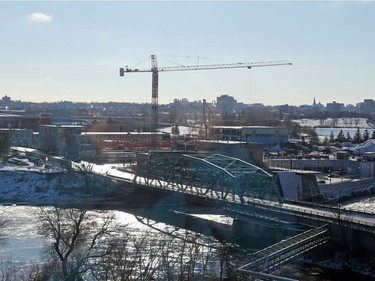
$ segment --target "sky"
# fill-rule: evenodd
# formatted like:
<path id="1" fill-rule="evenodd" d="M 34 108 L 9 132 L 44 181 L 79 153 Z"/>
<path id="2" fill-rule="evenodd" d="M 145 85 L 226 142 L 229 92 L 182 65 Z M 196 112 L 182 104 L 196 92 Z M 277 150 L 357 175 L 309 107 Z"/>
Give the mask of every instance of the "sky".
<path id="1" fill-rule="evenodd" d="M 186 97 L 190 102 L 206 99 L 209 103 L 222 95 L 229 95 L 246 104 L 261 103 L 268 105 L 293 105 L 312 104 L 314 99 L 323 104 L 334 101 L 352 105 L 375 96 L 375 2 L 369 1 L 191 1 L 168 1 L 164 2 L 154 1 L 0 1 L 0 98 L 7 95 L 13 100 L 41 102 L 65 101 L 86 102 L 131 102 L 138 103 L 151 102 L 151 73 L 126 73 L 124 77 L 119 77 L 119 67 L 151 69 L 151 55 L 156 54 L 159 68 L 170 66 L 237 63 L 289 60 L 292 65 L 251 68 L 184 71 L 159 73 L 159 104 L 166 104 Z"/>

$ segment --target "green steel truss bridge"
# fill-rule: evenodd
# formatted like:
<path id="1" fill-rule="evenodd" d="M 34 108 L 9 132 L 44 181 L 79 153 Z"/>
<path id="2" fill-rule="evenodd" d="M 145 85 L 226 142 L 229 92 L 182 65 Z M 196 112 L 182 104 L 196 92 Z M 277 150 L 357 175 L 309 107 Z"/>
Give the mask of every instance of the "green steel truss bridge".
<path id="1" fill-rule="evenodd" d="M 223 208 L 236 217 L 246 219 L 249 212 L 254 217 L 263 218 L 267 220 L 278 220 L 266 214 L 268 209 L 282 210 L 282 197 L 273 179 L 272 175 L 258 167 L 236 158 L 217 154 L 196 154 L 192 155 L 186 154 L 165 154 L 159 157 L 152 157 L 138 164 L 138 169 L 133 182 L 150 187 L 185 193 L 195 196 L 208 198 L 213 202 L 220 203 Z M 250 257 L 250 262 L 238 268 L 238 272 L 249 277 L 271 280 L 291 281 L 293 279 L 272 275 L 273 271 L 289 261 L 294 259 L 325 244 L 329 240 L 328 225 L 309 230 L 257 252 Z M 256 203 L 264 200 L 270 202 L 267 206 Z"/>
<path id="2" fill-rule="evenodd" d="M 258 278 L 266 280 L 274 280 L 289 281 L 293 279 L 272 275 L 273 271 L 289 261 L 296 258 L 325 244 L 330 238 L 330 225 L 336 225 L 350 229 L 362 231 L 371 235 L 375 233 L 375 217 L 371 214 L 343 210 L 332 207 L 308 203 L 302 204 L 284 201 L 279 189 L 274 181 L 273 176 L 261 168 L 236 158 L 217 154 L 167 154 L 151 157 L 138 163 L 136 172 L 132 180 L 136 184 L 146 187 L 184 193 L 198 198 L 206 198 L 211 204 L 220 206 L 234 217 L 246 221 L 249 217 L 261 219 L 270 223 L 278 223 L 289 218 L 298 218 L 304 220 L 310 220 L 321 226 L 311 229 L 259 251 L 252 256 L 249 263 L 238 268 L 238 272 L 253 278 Z"/>
<path id="3" fill-rule="evenodd" d="M 137 171 L 134 182 L 144 185 L 186 193 L 199 196 L 208 197 L 214 199 L 245 204 L 248 197 L 282 202 L 282 197 L 271 175 L 264 170 L 256 166 L 236 158 L 231 157 L 218 154 L 196 154 L 192 155 L 186 154 L 163 154 L 162 156 L 149 158 L 145 161 L 138 164 Z"/>
<path id="4" fill-rule="evenodd" d="M 157 157 L 151 157 L 139 162 L 135 174 L 128 174 L 126 181 L 152 189 L 183 193 L 209 203 L 213 206 L 217 206 L 234 216 L 241 217 L 257 217 L 272 224 L 281 220 L 296 219 L 323 224 L 343 225 L 347 228 L 354 229 L 368 233 L 375 234 L 375 218 L 374 214 L 353 210 L 347 210 L 332 206 L 303 202 L 296 202 L 284 200 L 271 174 L 256 166 L 236 158 L 217 154 L 164 154 Z"/>
<path id="5" fill-rule="evenodd" d="M 348 228 L 375 234 L 375 215 L 359 211 L 342 209 L 335 207 L 310 203 L 290 202 L 284 200 L 271 174 L 256 166 L 236 158 L 217 154 L 164 154 L 157 157 L 151 157 L 137 164 L 137 172 L 131 177 L 132 182 L 145 187 L 187 194 L 198 199 L 203 199 L 213 205 L 219 206 L 228 213 L 240 217 L 262 217 L 264 221 L 277 221 L 281 219 L 296 218 L 303 220 L 313 221 L 320 224 L 329 224 L 344 225 Z"/>

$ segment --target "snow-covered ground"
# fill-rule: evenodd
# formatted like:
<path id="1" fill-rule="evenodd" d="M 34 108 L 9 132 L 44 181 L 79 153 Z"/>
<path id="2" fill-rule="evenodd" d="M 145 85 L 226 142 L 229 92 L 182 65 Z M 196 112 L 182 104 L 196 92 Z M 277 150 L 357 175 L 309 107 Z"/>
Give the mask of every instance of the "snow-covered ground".
<path id="1" fill-rule="evenodd" d="M 80 188 L 85 184 L 83 178 L 78 175 L 64 173 L 56 174 L 43 173 L 37 172 L 11 169 L 11 167 L 4 167 L 0 172 L 1 181 L 0 182 L 0 201 L 16 203 L 39 204 L 44 204 L 67 203 L 79 199 Z M 78 195 L 72 197 L 72 194 Z"/>
<path id="2" fill-rule="evenodd" d="M 370 128 L 370 127 L 367 123 L 367 119 L 365 118 L 334 118 L 336 119 L 330 118 L 326 118 L 328 119 L 296 119 L 291 121 L 297 123 L 302 126 L 313 127 L 319 126 L 332 127 L 337 127 L 356 128 L 356 127 L 363 128 Z"/>
<path id="3" fill-rule="evenodd" d="M 63 173 L 48 173 L 44 171 L 30 169 L 23 167 L 18 167 L 12 164 L 3 164 L 0 164 L 0 204 L 7 201 L 15 203 L 20 202 L 26 202 L 31 205 L 44 204 L 67 203 L 78 202 L 84 198 L 85 194 L 80 192 L 81 187 L 84 186 L 84 178 L 81 174 Z M 334 260 L 327 260 L 320 263 L 320 265 L 332 268 L 341 268 L 344 263 L 354 270 L 371 276 L 375 276 L 375 274 L 368 265 L 368 262 L 364 262 L 357 259 L 343 260 L 347 257 L 335 256 Z M 130 173 L 118 170 L 118 168 L 124 168 L 123 164 L 109 164 L 107 165 L 92 165 L 92 170 L 94 173 L 106 175 L 127 179 L 133 179 L 134 175 Z M 375 196 L 374 197 L 358 199 L 347 202 L 343 206 L 347 208 L 364 211 L 375 215 Z M 77 164 L 91 165 L 90 163 L 82 162 Z"/>
<path id="4" fill-rule="evenodd" d="M 354 147 L 352 149 L 354 153 L 354 154 L 359 155 L 357 154 L 363 155 L 363 153 L 370 152 L 375 152 L 375 139 L 370 139 L 365 142 L 360 144 L 358 144 Z"/>
<path id="5" fill-rule="evenodd" d="M 345 208 L 362 211 L 364 212 L 371 213 L 375 215 L 375 196 L 371 196 L 373 197 L 355 199 L 344 202 L 343 205 Z"/>
<path id="6" fill-rule="evenodd" d="M 85 185 L 83 176 L 78 173 L 64 173 L 62 168 L 51 160 L 47 165 L 37 166 L 26 159 L 19 159 L 15 162 L 24 161 L 24 164 L 20 165 L 9 163 L 0 163 L 0 174 L 1 178 L 0 185 L 0 201 L 11 201 L 26 202 L 30 204 L 42 203 L 41 204 L 53 203 L 57 201 L 62 202 L 68 202 L 72 200 L 80 200 L 82 198 L 80 194 L 82 187 Z M 125 179 L 130 181 L 134 179 L 134 174 L 130 172 L 130 164 L 115 163 L 99 165 L 82 161 L 79 163 L 72 162 L 72 167 L 76 166 L 87 167 L 95 174 Z M 375 197 L 360 200 L 350 201 L 350 203 L 345 204 L 347 208 L 358 210 L 363 210 L 371 213 L 375 213 Z M 72 192 L 76 195 L 73 199 L 71 197 Z M 341 179 L 332 178 L 332 181 Z"/>
<path id="7" fill-rule="evenodd" d="M 90 196 L 85 188 L 85 176 L 80 172 L 76 173 L 72 172 L 68 172 L 51 159 L 42 165 L 37 165 L 22 156 L 21 158 L 12 158 L 10 162 L 6 163 L 0 163 L 0 202 L 25 203 L 33 205 L 42 204 L 63 204 L 77 202 Z M 84 162 L 77 163 L 72 162 L 72 168 L 79 166 L 91 171 L 95 174 L 133 180 L 134 174 L 119 170 L 127 167 L 122 164 L 108 164 L 100 165 Z"/>
<path id="8" fill-rule="evenodd" d="M 181 136 L 190 135 L 198 136 L 199 128 L 190 126 L 178 126 L 179 132 L 179 133 Z M 161 129 L 159 129 L 159 131 L 169 133 L 173 132 L 172 131 L 172 126 L 168 126 L 170 127 L 165 127 Z"/>

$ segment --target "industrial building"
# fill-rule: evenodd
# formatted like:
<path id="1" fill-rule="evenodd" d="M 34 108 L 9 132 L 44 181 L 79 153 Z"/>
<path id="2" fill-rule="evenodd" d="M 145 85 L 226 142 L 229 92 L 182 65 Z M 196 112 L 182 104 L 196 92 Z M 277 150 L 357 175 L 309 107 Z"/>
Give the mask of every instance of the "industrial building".
<path id="1" fill-rule="evenodd" d="M 39 125 L 39 141 L 38 148 L 51 154 L 60 155 L 64 156 L 67 155 L 77 155 L 79 154 L 81 138 L 81 133 L 85 130 L 85 126 L 75 125 Z"/>
<path id="2" fill-rule="evenodd" d="M 257 126 L 213 126 L 213 135 L 212 139 L 216 139 L 236 141 L 250 142 L 254 142 L 263 144 L 265 148 L 271 148 L 277 145 L 281 145 L 283 143 L 287 143 L 289 139 L 288 136 L 288 129 L 281 127 Z"/>

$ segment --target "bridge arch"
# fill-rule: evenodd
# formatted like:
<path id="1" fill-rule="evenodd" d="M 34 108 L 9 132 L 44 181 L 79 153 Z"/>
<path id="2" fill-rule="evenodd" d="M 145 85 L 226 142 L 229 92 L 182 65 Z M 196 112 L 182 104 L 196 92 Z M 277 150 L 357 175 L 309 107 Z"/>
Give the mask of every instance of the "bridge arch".
<path id="1" fill-rule="evenodd" d="M 165 154 L 151 157 L 137 164 L 137 171 L 134 181 L 145 185 L 214 198 L 222 200 L 246 202 L 246 198 L 255 198 L 281 201 L 281 197 L 272 175 L 259 167 L 246 162 L 240 159 L 218 154 L 176 154 Z"/>

